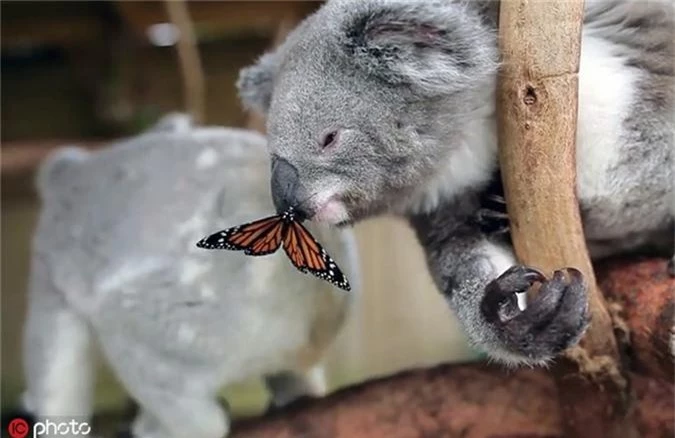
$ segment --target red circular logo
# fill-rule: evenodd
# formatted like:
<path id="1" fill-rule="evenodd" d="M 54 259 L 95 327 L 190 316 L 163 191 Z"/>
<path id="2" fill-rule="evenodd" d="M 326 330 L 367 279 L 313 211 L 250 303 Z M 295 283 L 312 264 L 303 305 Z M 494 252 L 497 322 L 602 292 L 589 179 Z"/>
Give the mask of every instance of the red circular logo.
<path id="1" fill-rule="evenodd" d="M 16 418 L 11 421 L 8 426 L 8 432 L 11 438 L 24 438 L 28 435 L 29 431 L 29 426 L 26 420 L 20 418 Z"/>

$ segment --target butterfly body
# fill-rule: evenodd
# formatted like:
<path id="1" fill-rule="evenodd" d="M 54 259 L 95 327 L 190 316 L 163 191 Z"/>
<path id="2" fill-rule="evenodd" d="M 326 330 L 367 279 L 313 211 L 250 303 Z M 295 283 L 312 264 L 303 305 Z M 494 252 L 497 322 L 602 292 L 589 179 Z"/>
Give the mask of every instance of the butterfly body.
<path id="1" fill-rule="evenodd" d="M 282 246 L 294 266 L 303 273 L 309 273 L 329 282 L 342 289 L 349 291 L 351 288 L 347 279 L 335 262 L 305 227 L 301 223 L 302 219 L 292 207 L 282 213 L 220 231 L 205 238 L 197 243 L 197 247 L 209 249 L 243 250 L 246 255 L 257 256 L 269 255 L 275 252 Z"/>

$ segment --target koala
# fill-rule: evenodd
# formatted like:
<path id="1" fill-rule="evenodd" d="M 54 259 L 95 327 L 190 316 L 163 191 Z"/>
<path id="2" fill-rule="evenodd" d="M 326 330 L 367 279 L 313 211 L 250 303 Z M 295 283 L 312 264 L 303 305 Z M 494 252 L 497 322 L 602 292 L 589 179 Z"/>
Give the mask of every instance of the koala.
<path id="1" fill-rule="evenodd" d="M 542 365 L 579 340 L 589 323 L 587 288 L 580 273 L 572 268 L 556 271 L 550 280 L 533 268 L 516 263 L 509 237 L 485 232 L 475 218 L 490 190 L 499 185 L 495 92 L 500 63 L 497 40 L 498 3 L 490 1 L 330 0 L 293 30 L 284 43 L 241 71 L 237 86 L 244 106 L 267 117 L 268 145 L 274 166 L 271 181 L 275 205 L 281 210 L 290 205 L 316 221 L 343 227 L 380 214 L 395 214 L 408 220 L 424 250 L 433 279 L 460 321 L 470 341 L 494 359 L 506 364 Z M 586 2 L 580 58 L 577 148 L 577 191 L 585 235 L 593 260 L 656 245 L 671 254 L 674 246 L 673 143 L 674 132 L 673 5 L 670 1 L 591 0 Z M 530 298 L 524 293 L 535 283 L 541 283 L 540 293 Z"/>
<path id="2" fill-rule="evenodd" d="M 358 256 L 352 231 L 313 226 L 313 231 L 349 275 L 353 288 L 350 295 L 316 278 L 298 273 L 282 253 L 256 258 L 229 251 L 207 251 L 196 247 L 196 242 L 210 233 L 273 213 L 269 182 L 270 170 L 265 137 L 252 131 L 194 126 L 185 115 L 171 115 L 144 134 L 94 152 L 72 147 L 54 152 L 40 168 L 37 183 L 43 206 L 34 236 L 27 317 L 24 335 L 25 409 L 39 419 L 54 416 L 89 418 L 92 413 L 93 369 L 91 347 L 95 340 L 116 376 L 141 409 L 130 430 L 136 438 L 220 438 L 228 433 L 229 421 L 216 396 L 221 386 L 247 378 L 263 377 L 276 405 L 284 404 L 302 395 L 319 396 L 326 393 L 324 368 L 319 360 L 341 327 L 359 289 Z"/>

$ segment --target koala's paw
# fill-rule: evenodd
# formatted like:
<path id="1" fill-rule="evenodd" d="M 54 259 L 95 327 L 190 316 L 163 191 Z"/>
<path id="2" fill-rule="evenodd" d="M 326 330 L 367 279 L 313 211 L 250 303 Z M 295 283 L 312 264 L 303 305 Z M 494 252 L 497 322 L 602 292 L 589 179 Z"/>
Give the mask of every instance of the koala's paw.
<path id="1" fill-rule="evenodd" d="M 567 268 L 556 271 L 549 280 L 539 270 L 516 264 L 486 286 L 481 310 L 488 323 L 497 329 L 497 334 L 506 351 L 504 355 L 495 354 L 495 358 L 514 363 L 542 364 L 557 354 L 578 342 L 589 324 L 589 318 L 587 295 L 587 287 L 581 272 L 573 268 Z M 528 291 L 536 283 L 540 283 L 541 287 L 535 297 L 529 301 L 524 311 L 519 308 L 516 294 Z"/>

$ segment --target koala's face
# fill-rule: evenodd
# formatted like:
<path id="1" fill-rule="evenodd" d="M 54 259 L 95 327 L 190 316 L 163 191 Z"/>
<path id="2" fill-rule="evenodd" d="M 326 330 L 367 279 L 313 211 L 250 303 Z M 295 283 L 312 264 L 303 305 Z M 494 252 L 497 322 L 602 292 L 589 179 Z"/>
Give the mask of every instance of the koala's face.
<path id="1" fill-rule="evenodd" d="M 277 207 L 282 209 L 291 205 L 320 221 L 334 223 L 350 222 L 386 209 L 393 201 L 393 195 L 402 197 L 430 167 L 436 152 L 434 148 L 422 149 L 410 125 L 410 118 L 405 109 L 407 105 L 403 96 L 381 88 L 382 84 L 356 77 L 347 81 L 343 71 L 332 65 L 328 68 L 308 62 L 299 62 L 281 72 L 277 78 L 269 109 L 267 125 L 270 151 L 273 159 L 273 174 L 272 189 Z M 299 179 L 294 192 L 287 190 L 287 186 L 294 183 L 284 178 L 284 173 L 277 170 L 277 162 L 283 162 L 278 166 L 291 166 L 296 170 L 289 172 Z"/>
<path id="2" fill-rule="evenodd" d="M 470 47 L 487 34 L 477 17 L 466 17 L 466 11 L 453 5 L 368 0 L 351 3 L 344 1 L 330 2 L 296 29 L 277 52 L 263 56 L 256 65 L 243 70 L 239 83 L 240 93 L 245 104 L 266 114 L 270 151 L 272 155 L 272 193 L 277 210 L 293 207 L 309 218 L 334 224 L 348 223 L 400 206 L 434 175 L 452 151 L 445 142 L 460 122 L 458 115 L 472 108 L 471 93 L 494 72 L 494 52 Z M 453 103 L 458 114 L 448 113 L 447 107 Z"/>

